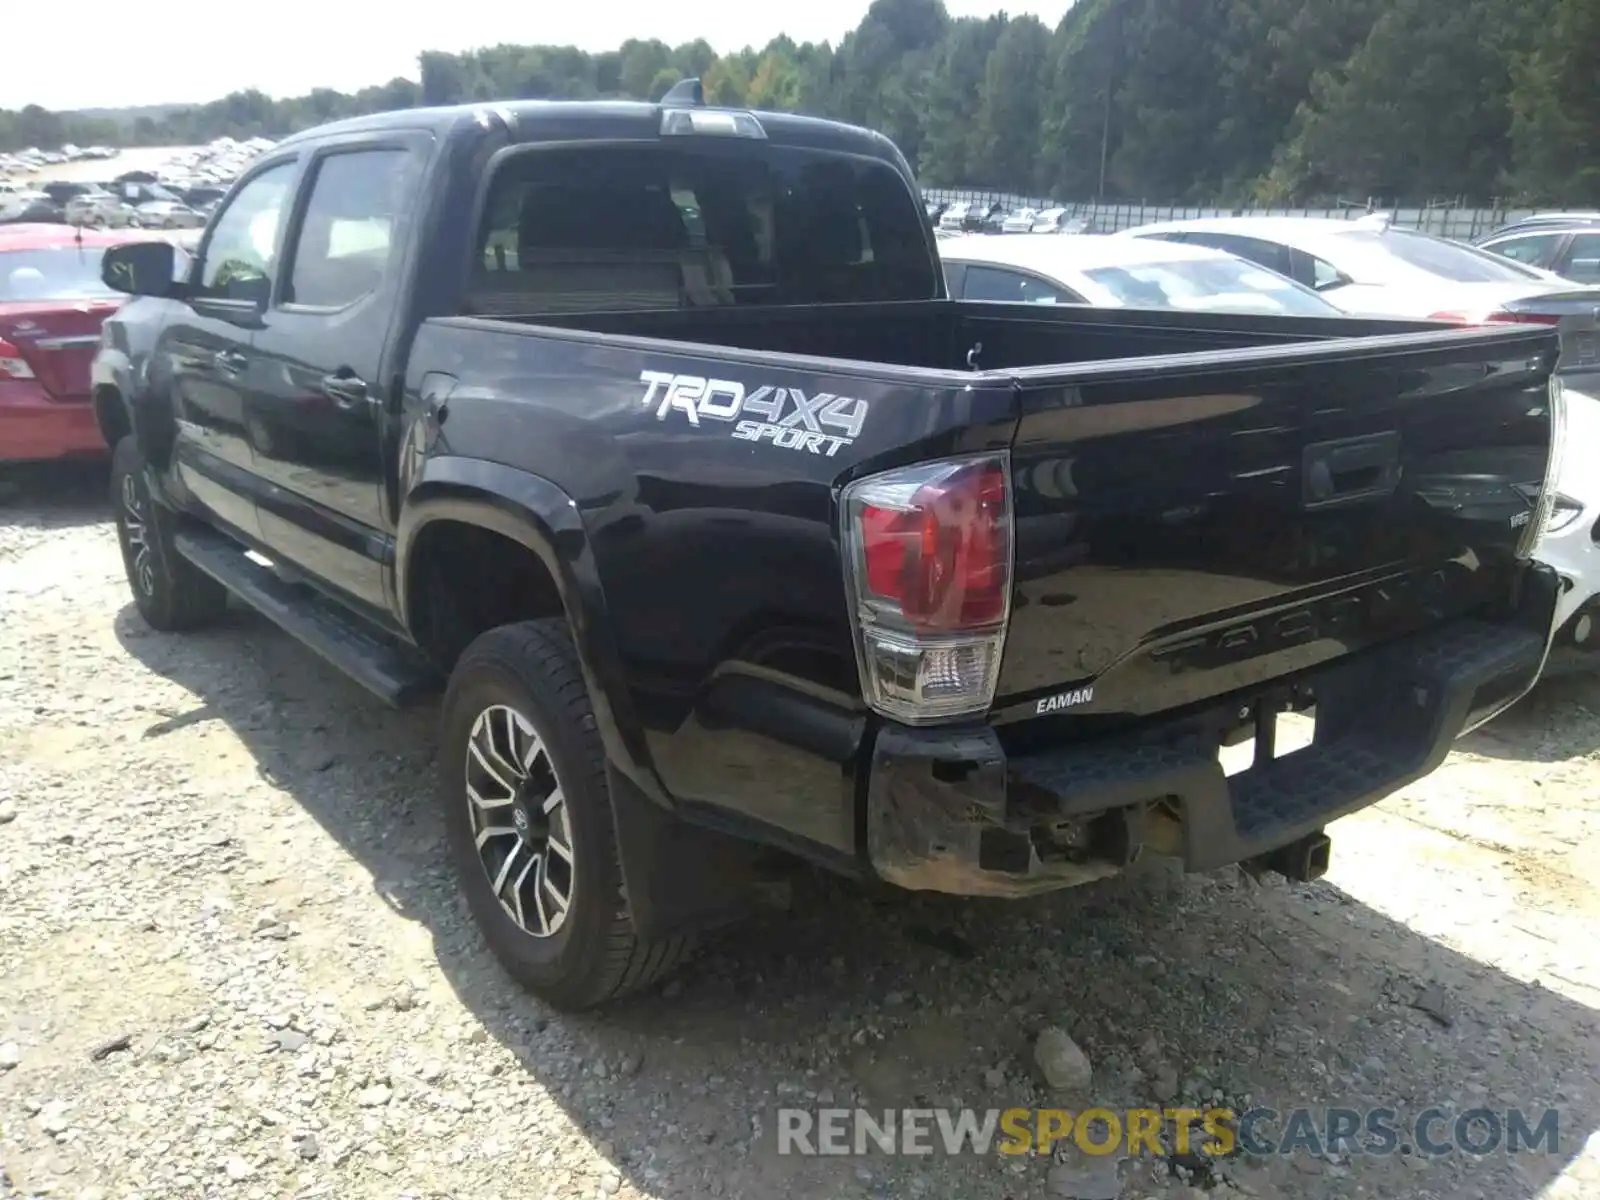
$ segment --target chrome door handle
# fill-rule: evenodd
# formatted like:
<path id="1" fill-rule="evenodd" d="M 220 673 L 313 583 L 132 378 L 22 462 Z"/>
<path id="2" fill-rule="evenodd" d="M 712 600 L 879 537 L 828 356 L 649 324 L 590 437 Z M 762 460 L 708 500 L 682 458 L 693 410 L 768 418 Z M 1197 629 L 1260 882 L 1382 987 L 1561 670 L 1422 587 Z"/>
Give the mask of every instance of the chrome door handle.
<path id="1" fill-rule="evenodd" d="M 227 374 L 234 375 L 242 374 L 248 366 L 248 358 L 238 351 L 224 350 L 216 352 L 213 356 L 213 361 L 217 369 Z"/>
<path id="2" fill-rule="evenodd" d="M 324 394 L 340 409 L 354 409 L 368 402 L 369 394 L 366 382 L 356 376 L 332 374 L 322 378 L 321 387 Z"/>

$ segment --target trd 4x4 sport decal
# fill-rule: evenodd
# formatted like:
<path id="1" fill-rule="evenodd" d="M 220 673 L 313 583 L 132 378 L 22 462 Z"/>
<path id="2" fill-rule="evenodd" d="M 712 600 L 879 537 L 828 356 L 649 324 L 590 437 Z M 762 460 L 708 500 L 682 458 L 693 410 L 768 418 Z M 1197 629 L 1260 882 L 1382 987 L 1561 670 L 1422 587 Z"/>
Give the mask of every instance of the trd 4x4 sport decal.
<path id="1" fill-rule="evenodd" d="M 732 436 L 738 440 L 769 441 L 777 447 L 832 457 L 860 435 L 870 408 L 866 400 L 824 393 L 809 398 L 798 388 L 762 386 L 748 392 L 740 382 L 644 370 L 639 381 L 645 385 L 642 406 L 655 406 L 657 420 L 665 420 L 670 411 L 682 412 L 695 428 L 704 420 L 734 423 Z"/>

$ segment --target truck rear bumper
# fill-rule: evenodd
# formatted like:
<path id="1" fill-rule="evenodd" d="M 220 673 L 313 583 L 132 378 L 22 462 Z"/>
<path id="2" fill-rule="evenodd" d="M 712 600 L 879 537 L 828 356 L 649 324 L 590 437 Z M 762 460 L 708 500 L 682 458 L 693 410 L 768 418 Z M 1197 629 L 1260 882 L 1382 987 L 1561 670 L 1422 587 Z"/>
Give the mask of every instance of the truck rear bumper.
<path id="1" fill-rule="evenodd" d="M 1319 832 L 1325 824 L 1374 803 L 1437 768 L 1457 738 L 1507 708 L 1536 683 L 1549 649 L 1559 582 L 1553 570 L 1532 564 L 1523 572 L 1516 611 L 1504 621 L 1458 620 L 1129 734 L 1008 756 L 994 730 L 986 725 L 953 730 L 885 726 L 877 734 L 866 796 L 867 852 L 876 874 L 902 887 L 967 895 L 1023 896 L 1084 882 L 1119 871 L 1144 849 L 1179 855 L 1193 872 L 1265 857 Z M 1315 707 L 1315 739 L 1304 749 L 1273 758 L 1269 743 L 1277 712 Z M 1255 723 L 1257 761 L 1248 769 L 1228 777 L 1218 759 L 1218 746 L 1243 723 Z"/>

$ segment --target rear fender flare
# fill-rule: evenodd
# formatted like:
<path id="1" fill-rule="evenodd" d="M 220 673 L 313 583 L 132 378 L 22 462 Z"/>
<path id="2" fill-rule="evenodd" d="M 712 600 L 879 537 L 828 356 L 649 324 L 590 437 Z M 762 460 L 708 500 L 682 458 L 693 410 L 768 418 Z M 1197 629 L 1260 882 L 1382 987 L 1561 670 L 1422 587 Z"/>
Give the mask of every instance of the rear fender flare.
<path id="1" fill-rule="evenodd" d="M 410 590 L 411 558 L 423 529 L 437 520 L 451 520 L 493 531 L 526 547 L 540 559 L 555 582 L 577 649 L 599 732 L 611 762 L 647 796 L 666 807 L 672 805 L 653 768 L 642 729 L 632 705 L 592 551 L 575 502 L 556 485 L 539 476 L 504 465 L 454 456 L 428 458 L 412 482 L 402 505 L 396 540 L 394 599 L 403 627 L 411 629 Z"/>

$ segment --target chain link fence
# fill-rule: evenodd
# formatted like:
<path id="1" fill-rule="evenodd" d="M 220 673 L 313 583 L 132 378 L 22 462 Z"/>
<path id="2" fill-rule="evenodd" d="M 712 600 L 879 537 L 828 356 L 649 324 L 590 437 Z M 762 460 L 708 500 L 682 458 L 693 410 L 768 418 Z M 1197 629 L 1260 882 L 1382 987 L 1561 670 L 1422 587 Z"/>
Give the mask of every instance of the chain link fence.
<path id="1" fill-rule="evenodd" d="M 1506 206 L 1472 207 L 1449 201 L 1438 201 L 1419 206 L 1389 206 L 1368 199 L 1358 202 L 1338 200 L 1330 204 L 1286 207 L 1250 206 L 1213 206 L 1134 202 L 1070 202 L 983 189 L 960 189 L 922 188 L 925 198 L 932 203 L 973 203 L 986 206 L 997 203 L 1007 211 L 1063 209 L 1073 218 L 1086 218 L 1097 232 L 1114 232 L 1156 222 L 1222 217 L 1275 216 L 1353 219 L 1375 212 L 1391 213 L 1395 226 L 1420 230 L 1453 239 L 1471 240 L 1510 222 L 1546 210 Z"/>

